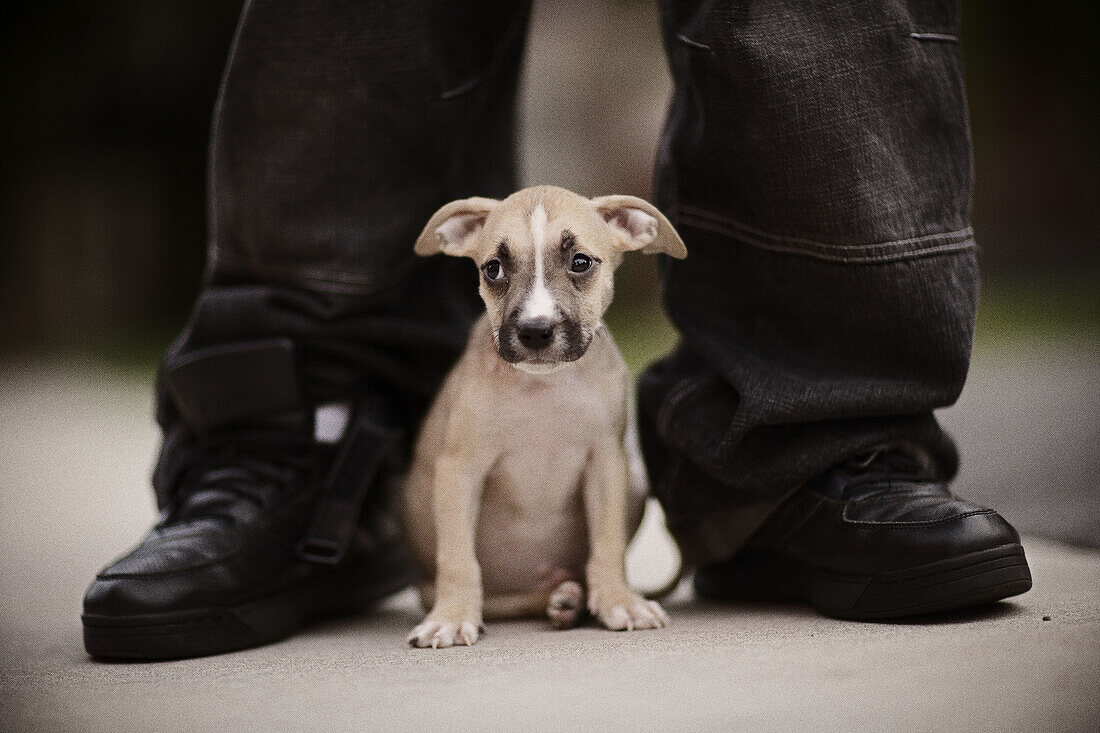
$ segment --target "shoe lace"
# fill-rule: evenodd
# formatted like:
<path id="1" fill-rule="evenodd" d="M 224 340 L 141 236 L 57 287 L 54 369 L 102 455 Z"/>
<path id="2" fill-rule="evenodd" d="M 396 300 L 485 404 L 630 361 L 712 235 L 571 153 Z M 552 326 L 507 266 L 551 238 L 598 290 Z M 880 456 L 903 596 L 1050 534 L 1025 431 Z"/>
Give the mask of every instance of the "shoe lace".
<path id="1" fill-rule="evenodd" d="M 284 495 L 290 487 L 303 485 L 316 464 L 317 445 L 312 439 L 288 431 L 253 429 L 237 429 L 221 434 L 208 435 L 190 448 L 185 460 L 188 467 L 182 474 L 176 486 L 173 503 L 161 524 L 166 525 L 199 518 L 213 518 L 232 523 L 238 521 L 244 514 L 264 509 Z"/>

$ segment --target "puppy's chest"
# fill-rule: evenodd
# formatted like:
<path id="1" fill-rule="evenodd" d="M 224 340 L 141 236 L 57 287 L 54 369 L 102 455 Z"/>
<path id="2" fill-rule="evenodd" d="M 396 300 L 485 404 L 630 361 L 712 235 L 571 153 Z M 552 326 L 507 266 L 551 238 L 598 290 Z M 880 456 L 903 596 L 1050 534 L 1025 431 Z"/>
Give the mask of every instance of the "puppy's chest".
<path id="1" fill-rule="evenodd" d="M 576 509 L 580 478 L 592 452 L 614 438 L 618 429 L 615 400 L 624 401 L 625 395 L 611 396 L 594 389 L 591 382 L 578 378 L 539 382 L 522 380 L 497 394 L 495 419 L 480 422 L 490 433 L 480 438 L 491 443 L 498 458 L 487 480 L 485 502 L 518 516 L 529 515 L 543 519 L 572 514 Z"/>
<path id="2" fill-rule="evenodd" d="M 551 453 L 562 450 L 579 449 L 586 451 L 593 445 L 606 441 L 616 430 L 616 405 L 613 397 L 599 392 L 579 379 L 568 379 L 559 383 L 527 385 L 517 388 L 496 390 L 491 405 L 487 405 L 480 424 L 483 439 L 494 443 L 505 452 L 526 452 L 532 449 Z"/>

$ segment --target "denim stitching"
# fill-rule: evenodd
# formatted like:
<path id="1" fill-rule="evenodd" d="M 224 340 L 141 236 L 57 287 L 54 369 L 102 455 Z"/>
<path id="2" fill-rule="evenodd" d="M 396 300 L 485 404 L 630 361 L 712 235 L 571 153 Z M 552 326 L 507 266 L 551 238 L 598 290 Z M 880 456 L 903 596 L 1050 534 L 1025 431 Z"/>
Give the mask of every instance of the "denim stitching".
<path id="1" fill-rule="evenodd" d="M 709 46 L 689 38 L 683 34 L 678 34 L 677 40 L 691 47 L 709 52 L 713 52 Z"/>
<path id="2" fill-rule="evenodd" d="M 916 40 L 940 41 L 942 42 L 959 43 L 959 39 L 957 35 L 938 33 L 922 33 L 914 32 L 909 34 L 909 37 Z"/>
<path id="3" fill-rule="evenodd" d="M 685 213 L 690 216 L 695 216 L 730 225 L 761 237 L 798 244 L 804 244 L 829 249 L 861 249 L 878 246 L 888 246 L 914 243 L 936 239 L 967 236 L 972 236 L 973 231 L 970 226 L 959 230 L 896 240 L 853 245 L 833 244 L 809 239 L 776 234 L 753 227 L 726 216 L 707 210 L 687 206 L 678 208 L 676 213 Z"/>
<path id="4" fill-rule="evenodd" d="M 862 263 L 885 262 L 916 257 L 928 254 L 970 249 L 974 246 L 973 240 L 968 240 L 923 248 L 908 250 L 890 254 L 855 256 L 829 255 L 801 248 L 769 244 L 742 234 L 736 234 L 722 229 L 714 225 L 708 225 L 701 222 L 685 222 L 691 225 L 721 234 L 726 234 L 758 248 L 783 253 L 808 256 L 827 261 L 846 263 Z M 869 249 L 875 245 L 868 245 Z"/>
<path id="5" fill-rule="evenodd" d="M 684 207 L 673 214 L 685 224 L 735 238 L 758 248 L 785 253 L 803 255 L 834 262 L 857 263 L 886 262 L 937 253 L 970 249 L 974 247 L 973 232 L 969 227 L 961 230 L 893 241 L 854 245 L 836 245 L 791 237 L 770 234 L 727 219 L 720 218 L 710 213 Z M 853 250 L 868 254 L 831 254 L 838 250 Z M 906 246 L 926 242 L 928 246 L 910 248 Z M 776 242 L 790 242 L 793 244 L 782 244 Z M 734 231 L 735 227 L 744 231 Z M 760 236 L 753 236 L 750 231 Z"/>

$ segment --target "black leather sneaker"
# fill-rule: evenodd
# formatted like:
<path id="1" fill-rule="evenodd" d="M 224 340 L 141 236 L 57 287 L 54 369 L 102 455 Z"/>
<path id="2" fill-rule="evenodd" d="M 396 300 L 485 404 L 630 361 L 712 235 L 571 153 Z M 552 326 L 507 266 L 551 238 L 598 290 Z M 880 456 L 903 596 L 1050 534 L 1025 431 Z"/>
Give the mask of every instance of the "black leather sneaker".
<path id="1" fill-rule="evenodd" d="M 169 510 L 138 547 L 100 572 L 84 598 L 84 646 L 92 656 L 109 658 L 164 659 L 208 655 L 254 646 L 283 638 L 315 618 L 358 610 L 414 581 L 411 561 L 396 521 L 376 510 L 357 525 L 342 558 L 331 552 L 313 558 L 302 541 L 318 513 L 320 498 L 311 471 L 320 449 L 277 432 L 237 432 L 218 449 L 208 444 L 206 461 L 197 462 L 182 480 L 178 505 Z"/>
<path id="2" fill-rule="evenodd" d="M 156 482 L 163 510 L 160 520 L 137 547 L 102 571 L 92 583 L 84 599 L 84 644 L 95 657 L 155 660 L 208 655 L 259 645 L 287 636 L 314 618 L 358 610 L 414 581 L 413 565 L 396 517 L 394 484 L 398 472 L 387 465 L 395 456 L 400 433 L 379 423 L 371 411 L 363 411 L 331 441 L 317 439 L 312 409 L 284 410 L 279 419 L 211 427 L 222 420 L 207 420 L 224 406 L 210 398 L 201 413 L 193 413 L 186 439 L 176 446 L 169 431 L 158 472 L 171 475 Z M 248 346 L 263 359 L 268 377 L 279 370 L 270 345 Z M 219 376 L 226 372 L 226 348 L 202 356 Z M 202 402 L 193 393 L 177 400 L 195 410 Z M 249 368 L 239 373 L 262 382 L 265 372 Z M 208 397 L 210 379 L 195 379 Z M 241 348 L 227 358 L 241 358 Z M 294 406 L 290 397 L 279 406 Z M 173 374 L 165 376 L 171 390 Z"/>
<path id="3" fill-rule="evenodd" d="M 695 576 L 696 593 L 709 599 L 795 601 L 807 602 L 824 615 L 845 619 L 870 620 L 903 617 L 983 604 L 1026 592 L 1031 586 L 1031 577 L 1017 531 L 995 512 L 955 498 L 915 460 L 898 451 L 878 451 L 830 469 L 801 488 L 776 511 L 732 559 L 700 569 Z"/>

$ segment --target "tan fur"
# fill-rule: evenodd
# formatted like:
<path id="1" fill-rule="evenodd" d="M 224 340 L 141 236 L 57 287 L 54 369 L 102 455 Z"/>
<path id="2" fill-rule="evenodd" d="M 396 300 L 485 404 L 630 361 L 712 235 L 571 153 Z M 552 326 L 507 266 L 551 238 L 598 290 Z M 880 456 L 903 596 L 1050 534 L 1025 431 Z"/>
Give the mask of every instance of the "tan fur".
<path id="1" fill-rule="evenodd" d="M 601 320 L 613 293 L 613 272 L 625 250 L 653 250 L 684 257 L 687 251 L 667 220 L 648 204 L 629 196 L 589 200 L 560 188 L 537 187 L 519 192 L 501 202 L 477 198 L 448 204 L 433 216 L 417 243 L 416 252 L 470 256 L 481 266 L 495 256 L 504 240 L 511 255 L 510 290 L 493 289 L 483 276 L 480 291 L 488 309 L 472 331 L 467 348 L 446 380 L 422 427 L 403 495 L 404 516 L 412 549 L 428 580 L 420 589 L 429 615 L 408 637 L 413 645 L 438 647 L 476 643 L 484 619 L 546 614 L 557 627 L 576 623 L 578 594 L 586 592 L 588 609 L 611 629 L 657 628 L 668 622 L 660 606 L 633 593 L 625 579 L 624 551 L 640 520 L 647 487 L 629 421 L 630 379 L 627 367 Z M 557 267 L 563 231 L 575 234 L 578 250 L 601 260 L 585 282 L 564 271 L 544 274 L 561 317 L 574 319 L 589 340 L 583 355 L 569 362 L 541 356 L 509 363 L 499 354 L 502 322 L 521 307 L 522 287 L 533 290 L 536 253 L 543 253 L 543 269 Z"/>

